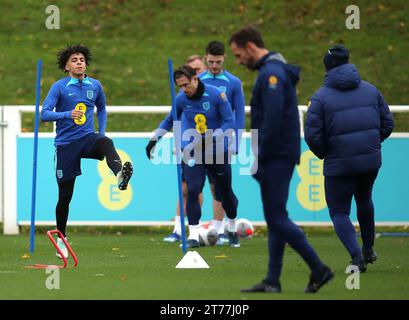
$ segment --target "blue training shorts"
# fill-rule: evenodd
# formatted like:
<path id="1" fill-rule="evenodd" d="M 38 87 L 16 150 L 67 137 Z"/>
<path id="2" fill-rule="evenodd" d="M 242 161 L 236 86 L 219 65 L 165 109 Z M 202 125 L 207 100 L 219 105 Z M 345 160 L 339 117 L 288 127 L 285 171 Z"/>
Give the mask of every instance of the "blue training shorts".
<path id="1" fill-rule="evenodd" d="M 100 160 L 103 160 L 104 156 L 100 154 L 93 150 L 95 145 L 96 141 L 105 136 L 95 133 L 91 133 L 79 139 L 64 145 L 60 145 L 56 146 L 55 156 L 56 170 L 57 183 L 69 181 L 77 176 L 81 175 L 81 158 L 88 158 Z"/>

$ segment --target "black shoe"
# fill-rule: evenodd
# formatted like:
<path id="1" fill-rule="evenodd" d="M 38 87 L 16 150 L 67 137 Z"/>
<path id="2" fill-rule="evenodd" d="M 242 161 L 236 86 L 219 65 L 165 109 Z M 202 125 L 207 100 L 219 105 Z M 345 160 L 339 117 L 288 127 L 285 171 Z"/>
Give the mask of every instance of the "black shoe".
<path id="1" fill-rule="evenodd" d="M 132 177 L 133 171 L 133 167 L 131 163 L 129 162 L 125 162 L 120 173 L 118 175 L 118 186 L 119 190 L 126 190 L 130 179 Z"/>
<path id="2" fill-rule="evenodd" d="M 366 263 L 371 263 L 371 264 L 375 262 L 376 261 L 378 257 L 377 253 L 372 249 L 374 248 L 369 248 L 371 249 L 363 249 L 363 251 L 362 251 L 364 259 Z"/>
<path id="3" fill-rule="evenodd" d="M 281 286 L 279 282 L 277 285 L 267 284 L 263 279 L 263 281 L 252 286 L 252 287 L 241 289 L 241 292 L 250 293 L 262 292 L 271 293 L 280 293 L 281 291 Z"/>
<path id="4" fill-rule="evenodd" d="M 334 276 L 333 271 L 332 273 L 331 269 L 326 266 L 323 267 L 323 268 L 316 272 L 311 274 L 309 282 L 304 292 L 309 293 L 314 293 L 318 292 L 320 288 L 331 280 Z"/>
<path id="5" fill-rule="evenodd" d="M 237 233 L 238 232 L 228 232 L 228 237 L 230 246 L 233 247 L 240 247 L 240 242 L 239 237 Z"/>
<path id="6" fill-rule="evenodd" d="M 354 256 L 351 262 L 351 264 L 357 266 L 359 270 L 359 272 L 363 273 L 366 272 L 367 268 L 367 264 L 365 261 L 364 257 L 361 253 Z"/>

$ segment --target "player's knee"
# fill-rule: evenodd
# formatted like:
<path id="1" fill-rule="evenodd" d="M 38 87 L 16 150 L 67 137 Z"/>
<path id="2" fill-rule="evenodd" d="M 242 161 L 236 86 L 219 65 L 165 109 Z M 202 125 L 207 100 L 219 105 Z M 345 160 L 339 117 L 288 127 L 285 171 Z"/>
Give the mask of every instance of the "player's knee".
<path id="1" fill-rule="evenodd" d="M 333 223 L 336 223 L 341 220 L 341 221 L 345 219 L 346 216 L 349 217 L 349 211 L 348 213 L 346 209 L 345 211 L 343 210 L 331 210 L 329 211 L 330 215 L 330 219 L 331 219 Z"/>
<path id="2" fill-rule="evenodd" d="M 238 201 L 232 189 L 230 188 L 223 189 L 217 188 L 219 189 L 215 189 L 214 195 L 214 199 L 220 202 L 223 200 L 221 199 L 229 199 L 234 202 L 237 201 Z"/>
<path id="3" fill-rule="evenodd" d="M 68 205 L 70 202 L 72 198 L 75 180 L 75 179 L 69 181 L 60 183 L 58 184 L 59 188 L 58 195 L 58 201 L 60 205 Z"/>
<path id="4" fill-rule="evenodd" d="M 187 187 L 186 183 L 182 183 L 182 191 L 183 197 L 187 197 L 187 192 L 188 194 Z"/>
<path id="5" fill-rule="evenodd" d="M 113 148 L 114 146 L 112 139 L 111 139 L 108 137 L 105 136 L 103 137 L 98 140 L 104 150 L 106 150 L 110 148 Z"/>
<path id="6" fill-rule="evenodd" d="M 221 202 L 223 197 L 222 198 L 222 194 L 216 190 L 214 193 L 213 197 L 214 199 L 215 200 L 219 202 Z M 234 197 L 234 194 L 231 194 L 232 197 Z"/>
<path id="7" fill-rule="evenodd" d="M 279 212 L 277 208 L 273 210 L 270 208 L 270 214 L 265 214 L 265 219 L 268 225 L 269 229 L 279 232 L 287 223 L 288 217 L 286 214 L 282 213 L 283 214 L 277 213 Z M 275 214 L 271 214 L 273 212 Z"/>
<path id="8" fill-rule="evenodd" d="M 68 206 L 72 198 L 72 193 L 60 193 L 59 196 L 59 204 L 62 205 Z"/>
<path id="9" fill-rule="evenodd" d="M 190 199 L 198 200 L 199 199 L 199 195 L 201 192 L 200 188 L 193 186 L 187 188 L 187 197 Z"/>
<path id="10" fill-rule="evenodd" d="M 354 195 L 355 200 L 357 204 L 364 204 L 372 202 L 372 194 L 370 193 L 368 194 L 364 194 Z"/>
<path id="11" fill-rule="evenodd" d="M 268 220 L 268 225 L 269 229 L 275 232 L 280 233 L 282 231 L 283 225 L 284 224 L 280 223 L 280 220 L 272 219 L 269 222 Z"/>

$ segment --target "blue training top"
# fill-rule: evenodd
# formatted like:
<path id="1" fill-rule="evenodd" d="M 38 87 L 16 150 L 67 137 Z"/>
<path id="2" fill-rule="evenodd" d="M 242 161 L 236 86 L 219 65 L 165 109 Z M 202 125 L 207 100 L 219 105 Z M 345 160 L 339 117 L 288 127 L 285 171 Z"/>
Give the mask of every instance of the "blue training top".
<path id="1" fill-rule="evenodd" d="M 251 129 L 258 129 L 258 159 L 259 163 L 265 163 L 273 159 L 283 159 L 298 165 L 300 157 L 300 126 L 296 86 L 299 80 L 300 68 L 287 63 L 280 53 L 270 52 L 256 62 L 255 67 L 259 72 L 252 93 L 252 97 L 250 102 L 251 108 Z"/>
<path id="2" fill-rule="evenodd" d="M 86 76 L 83 80 L 69 77 L 61 79 L 53 84 L 48 94 L 43 103 L 43 107 L 41 113 L 41 119 L 43 122 L 56 121 L 56 130 L 55 145 L 62 145 L 67 144 L 88 134 L 95 132 L 94 117 L 94 106 L 97 106 L 97 113 L 99 129 L 99 133 L 105 135 L 106 122 L 107 116 L 106 112 L 105 97 L 101 84 L 98 80 Z M 84 123 L 74 121 L 71 117 L 71 113 L 75 108 L 85 110 L 84 114 L 86 119 Z"/>
<path id="3" fill-rule="evenodd" d="M 212 85 L 218 87 L 221 91 L 225 93 L 231 105 L 233 111 L 235 124 L 236 143 L 231 145 L 237 152 L 240 142 L 242 131 L 238 131 L 245 129 L 245 101 L 243 89 L 241 80 L 232 74 L 225 70 L 222 70 L 219 74 L 215 75 L 208 70 L 199 75 L 199 79 L 204 83 Z"/>
<path id="4" fill-rule="evenodd" d="M 225 94 L 217 88 L 210 85 L 204 84 L 204 94 L 198 99 L 191 99 L 181 90 L 176 97 L 177 120 L 181 120 L 181 128 L 182 136 L 188 129 L 193 129 L 194 133 L 199 134 L 204 138 L 208 128 L 214 131 L 213 135 L 216 139 L 215 148 L 219 150 L 227 151 L 227 143 L 222 139 L 217 139 L 225 131 L 229 129 L 234 130 L 234 119 L 231 106 Z M 163 135 L 163 130 L 168 131 L 173 127 L 173 117 L 171 111 L 162 122 L 155 134 L 156 137 Z M 193 137 L 189 136 L 190 140 L 183 137 L 181 144 L 182 149 L 193 141 Z M 223 148 L 220 144 L 224 144 Z"/>

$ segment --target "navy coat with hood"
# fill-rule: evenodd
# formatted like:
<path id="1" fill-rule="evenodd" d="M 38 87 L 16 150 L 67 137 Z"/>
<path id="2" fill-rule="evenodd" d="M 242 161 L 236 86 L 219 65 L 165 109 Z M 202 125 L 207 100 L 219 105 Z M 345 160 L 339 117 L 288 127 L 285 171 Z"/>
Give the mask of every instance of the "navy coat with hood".
<path id="1" fill-rule="evenodd" d="M 379 169 L 381 165 L 381 144 L 391 133 L 393 129 L 393 118 L 388 106 L 379 90 L 371 84 L 361 79 L 357 70 L 353 64 L 344 64 L 328 71 L 325 76 L 324 85 L 312 96 L 307 114 L 305 130 L 305 139 L 311 150 L 317 157 L 324 160 L 324 176 L 356 175 Z"/>
<path id="2" fill-rule="evenodd" d="M 251 129 L 258 129 L 258 149 L 254 150 L 258 157 L 259 163 L 265 163 L 272 159 L 279 159 L 298 164 L 300 156 L 300 128 L 298 106 L 296 91 L 296 85 L 299 79 L 300 68 L 287 64 L 280 53 L 270 52 L 258 61 L 255 66 L 259 73 L 252 92 L 252 97 L 250 102 L 251 108 Z"/>

